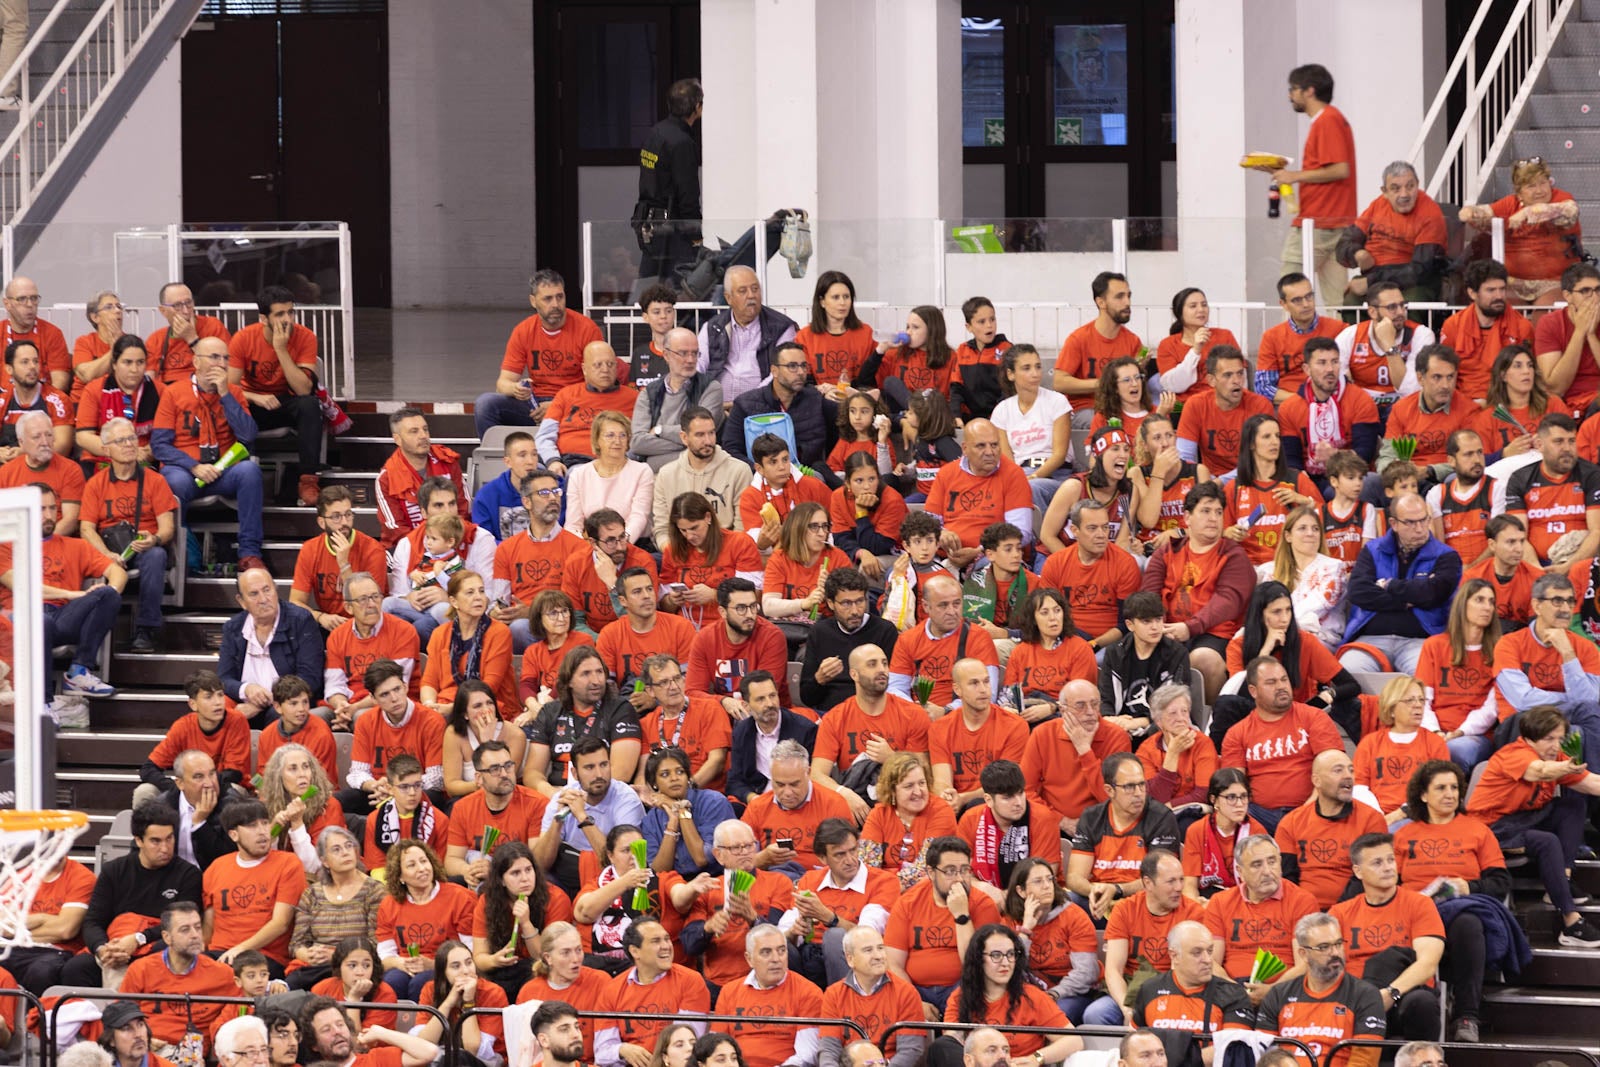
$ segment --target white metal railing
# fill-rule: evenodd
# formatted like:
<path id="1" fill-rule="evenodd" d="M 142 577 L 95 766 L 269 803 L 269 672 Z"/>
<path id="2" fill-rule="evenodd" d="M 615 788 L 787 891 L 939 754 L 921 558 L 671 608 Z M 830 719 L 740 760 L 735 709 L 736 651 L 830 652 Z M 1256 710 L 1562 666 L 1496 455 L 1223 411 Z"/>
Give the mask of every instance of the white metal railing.
<path id="1" fill-rule="evenodd" d="M 1561 28 L 1577 0 L 1519 0 L 1486 64 L 1479 70 L 1474 55 L 1478 33 L 1495 0 L 1480 0 L 1479 7 L 1424 119 L 1409 158 L 1427 178 L 1427 192 L 1437 200 L 1460 204 L 1476 203 L 1482 196 L 1496 161 L 1501 157 Z M 1464 93 L 1466 105 L 1438 160 L 1429 157 L 1428 144 L 1444 136 L 1450 97 Z"/>
<path id="2" fill-rule="evenodd" d="M 69 0 L 58 0 L 43 21 L 30 32 L 28 44 L 11 68 L 0 76 L 0 84 L 17 78 L 20 103 L 17 125 L 0 146 L 0 220 L 10 222 L 31 205 L 39 188 L 50 179 L 68 150 L 82 134 L 87 119 L 135 52 L 142 48 L 174 0 L 104 0 L 42 86 L 36 91 L 31 81 L 36 58 L 51 29 L 70 6 Z"/>

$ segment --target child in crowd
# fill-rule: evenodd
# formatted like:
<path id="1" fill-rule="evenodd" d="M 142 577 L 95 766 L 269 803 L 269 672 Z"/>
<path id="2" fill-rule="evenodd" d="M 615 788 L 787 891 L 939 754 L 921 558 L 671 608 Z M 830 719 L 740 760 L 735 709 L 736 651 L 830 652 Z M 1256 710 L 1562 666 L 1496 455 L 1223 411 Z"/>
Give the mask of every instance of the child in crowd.
<path id="1" fill-rule="evenodd" d="M 1385 468 L 1380 477 L 1384 501 L 1383 509 L 1375 509 L 1375 535 L 1380 537 L 1387 533 L 1387 508 L 1397 499 L 1402 496 L 1419 493 L 1421 471 L 1413 464 L 1407 461 L 1395 461 Z"/>
<path id="2" fill-rule="evenodd" d="M 1000 367 L 1001 358 L 1012 344 L 998 329 L 995 307 L 985 296 L 973 296 L 963 303 L 962 312 L 970 338 L 956 350 L 956 374 L 952 382 L 952 406 L 961 422 L 977 417 L 986 417 L 1001 400 Z"/>
<path id="3" fill-rule="evenodd" d="M 465 535 L 464 524 L 457 514 L 441 513 L 427 517 L 423 541 L 424 557 L 409 575 L 414 589 L 420 589 L 435 583 L 442 589 L 446 588 L 452 575 L 464 566 L 465 562 L 459 550 Z M 430 614 L 441 623 L 445 621 L 449 607 L 448 601 L 444 601 L 430 609 Z"/>
<path id="4" fill-rule="evenodd" d="M 922 621 L 925 616 L 917 589 L 920 579 L 930 574 L 943 573 L 959 577 L 947 561 L 938 559 L 939 539 L 942 527 L 936 518 L 921 511 L 911 511 L 900 527 L 900 539 L 906 550 L 896 561 L 890 574 L 882 616 L 903 631 Z"/>
<path id="5" fill-rule="evenodd" d="M 1341 450 L 1330 455 L 1326 463 L 1327 476 L 1334 493 L 1333 498 L 1322 505 L 1326 553 L 1349 566 L 1353 566 L 1366 539 L 1377 536 L 1377 508 L 1359 499 L 1367 468 L 1366 462 L 1350 450 Z"/>

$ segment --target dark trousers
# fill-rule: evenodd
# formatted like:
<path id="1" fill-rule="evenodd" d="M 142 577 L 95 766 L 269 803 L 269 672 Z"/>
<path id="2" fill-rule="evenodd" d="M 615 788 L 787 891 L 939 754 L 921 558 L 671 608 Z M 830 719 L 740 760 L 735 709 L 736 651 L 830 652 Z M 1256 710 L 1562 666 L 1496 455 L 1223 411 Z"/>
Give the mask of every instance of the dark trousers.
<path id="1" fill-rule="evenodd" d="M 1461 912 L 1446 927 L 1446 946 L 1440 967 L 1441 975 L 1448 984 L 1453 1000 L 1452 1019 L 1472 1018 L 1477 1019 L 1479 1015 L 1486 964 L 1486 944 L 1482 923 L 1477 916 L 1469 912 Z"/>
<path id="2" fill-rule="evenodd" d="M 1248 809 L 1250 818 L 1259 823 L 1268 834 L 1274 834 L 1281 819 L 1291 811 L 1293 807 L 1275 808 L 1268 808 L 1251 802 Z"/>
<path id="3" fill-rule="evenodd" d="M 1582 840 L 1586 809 L 1584 796 L 1571 790 L 1560 790 L 1551 803 L 1536 811 L 1518 812 L 1495 821 L 1490 827 L 1503 849 L 1522 848 L 1534 863 L 1551 901 L 1564 916 L 1576 910 L 1567 873 L 1572 867 Z"/>
<path id="4" fill-rule="evenodd" d="M 333 972 L 331 966 L 327 965 L 319 966 L 303 966 L 287 974 L 286 980 L 291 989 L 298 990 L 308 990 L 321 981 L 331 976 Z"/>
<path id="5" fill-rule="evenodd" d="M 94 953 L 84 952 L 73 956 L 65 962 L 60 971 L 59 984 L 83 987 L 99 987 L 102 983 L 102 972 Z"/>
<path id="6" fill-rule="evenodd" d="M 52 947 L 20 947 L 13 948 L 4 965 L 14 976 L 21 987 L 38 996 L 42 996 L 50 986 L 59 984 L 65 965 L 75 957 L 70 953 Z"/>
<path id="7" fill-rule="evenodd" d="M 523 985 L 532 977 L 532 959 L 519 958 L 510 965 L 483 972 L 482 976 L 496 984 L 505 992 L 508 1002 L 515 1003 Z"/>
<path id="8" fill-rule="evenodd" d="M 83 596 L 59 606 L 43 604 L 44 641 L 43 651 L 47 699 L 52 691 L 49 663 L 50 650 L 59 645 L 75 645 L 72 663 L 92 670 L 96 668 L 100 649 L 113 628 L 120 605 L 120 597 L 116 590 L 108 586 L 98 586 Z"/>
<path id="9" fill-rule="evenodd" d="M 1407 991 L 1387 1013 L 1387 1036 L 1413 1040 L 1438 1041 L 1442 1038 L 1438 990 L 1423 986 Z"/>
<path id="10" fill-rule="evenodd" d="M 385 971 L 383 979 L 395 993 L 397 998 L 402 1001 L 419 1001 L 423 989 L 434 980 L 433 968 L 429 967 L 415 975 L 409 975 L 404 971 L 397 968 Z"/>
<path id="11" fill-rule="evenodd" d="M 135 625 L 142 628 L 159 629 L 162 625 L 161 601 L 164 593 L 165 577 L 169 557 L 166 546 L 155 545 L 135 556 L 132 563 L 138 569 L 129 579 L 138 586 L 138 596 Z"/>
<path id="12" fill-rule="evenodd" d="M 324 429 L 324 422 L 319 401 L 315 394 L 305 396 L 289 395 L 279 396 L 279 406 L 275 409 L 267 409 L 250 404 L 250 412 L 260 431 L 287 427 L 294 430 L 298 451 L 298 474 L 315 474 L 321 470 L 321 452 Z"/>
<path id="13" fill-rule="evenodd" d="M 926 1059 L 927 1067 L 963 1067 L 964 1059 L 964 1048 L 962 1040 L 956 1037 L 947 1035 L 935 1038 L 928 1047 Z"/>

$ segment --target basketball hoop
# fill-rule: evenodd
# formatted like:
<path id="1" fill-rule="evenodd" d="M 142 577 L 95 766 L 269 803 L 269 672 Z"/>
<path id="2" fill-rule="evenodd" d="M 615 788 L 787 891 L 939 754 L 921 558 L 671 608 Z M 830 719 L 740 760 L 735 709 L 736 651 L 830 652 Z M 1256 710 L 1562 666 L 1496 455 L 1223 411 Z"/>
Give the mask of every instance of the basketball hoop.
<path id="1" fill-rule="evenodd" d="M 25 922 L 39 887 L 46 876 L 67 854 L 89 823 L 85 812 L 66 810 L 23 811 L 0 809 L 0 961 L 6 959 L 14 947 L 31 947 L 34 943 Z"/>

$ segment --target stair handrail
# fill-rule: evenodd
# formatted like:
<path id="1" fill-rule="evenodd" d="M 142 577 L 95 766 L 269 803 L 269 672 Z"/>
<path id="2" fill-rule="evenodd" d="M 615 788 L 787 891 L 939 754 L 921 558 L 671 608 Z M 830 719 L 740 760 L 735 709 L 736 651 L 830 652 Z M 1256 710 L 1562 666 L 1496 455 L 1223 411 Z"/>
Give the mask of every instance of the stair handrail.
<path id="1" fill-rule="evenodd" d="M 1462 204 L 1475 203 L 1483 193 L 1493 163 L 1505 147 L 1557 37 L 1576 0 L 1519 0 L 1480 76 L 1471 60 L 1476 34 L 1494 1 L 1483 0 L 1426 116 L 1409 158 L 1420 167 L 1428 139 L 1433 135 L 1459 78 L 1464 71 L 1468 100 L 1437 165 L 1425 168 L 1428 194 L 1438 200 Z M 1482 126 L 1487 98 L 1499 89 L 1499 113 L 1491 113 L 1492 127 L 1487 148 L 1483 147 Z M 1514 47 L 1525 30 L 1532 39 Z M 1508 97 L 1501 85 L 1515 85 L 1515 92 Z"/>
<path id="2" fill-rule="evenodd" d="M 47 31 L 51 29 L 64 11 L 71 7 L 73 0 L 56 0 L 55 4 L 37 27 L 29 27 L 26 44 L 14 62 L 0 77 L 0 85 L 5 85 L 16 79 L 19 86 L 18 99 L 24 99 L 23 92 L 27 82 L 27 66 L 34 53 L 46 38 Z"/>

